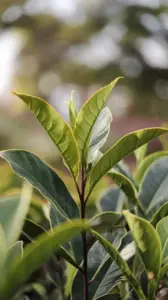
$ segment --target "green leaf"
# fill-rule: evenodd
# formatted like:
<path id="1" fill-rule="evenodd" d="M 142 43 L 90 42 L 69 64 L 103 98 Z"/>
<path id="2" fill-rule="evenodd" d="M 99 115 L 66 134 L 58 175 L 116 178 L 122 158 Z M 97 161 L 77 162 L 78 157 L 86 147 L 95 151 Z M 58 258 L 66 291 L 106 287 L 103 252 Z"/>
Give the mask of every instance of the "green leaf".
<path id="1" fill-rule="evenodd" d="M 88 150 L 89 142 L 94 125 L 102 109 L 105 105 L 109 97 L 112 90 L 115 86 L 119 78 L 117 78 L 108 85 L 96 92 L 84 105 L 78 114 L 78 115 L 74 132 L 75 137 L 79 149 L 81 162 L 83 161 L 87 162 Z"/>
<path id="2" fill-rule="evenodd" d="M 103 296 L 110 293 L 119 282 L 121 280 L 122 276 L 122 272 L 118 265 L 114 262 L 116 261 L 112 262 L 110 257 L 109 256 L 108 261 L 105 261 L 105 265 L 106 264 L 108 268 L 107 272 L 103 274 L 104 266 L 102 262 L 102 264 L 99 268 L 99 273 L 95 276 L 98 281 L 99 279 L 99 283 L 96 290 L 95 291 L 94 299 L 98 299 Z M 133 257 L 135 253 L 135 249 L 134 244 L 132 247 L 132 238 L 128 232 L 122 239 L 118 250 L 120 254 L 124 260 L 128 261 Z"/>
<path id="3" fill-rule="evenodd" d="M 140 147 L 134 152 L 135 154 L 137 165 L 138 166 L 141 162 L 142 161 L 144 160 L 147 150 L 147 144 L 144 144 L 144 145 Z"/>
<path id="4" fill-rule="evenodd" d="M 7 248 L 5 234 L 2 224 L 0 222 L 0 276 L 3 276 L 3 273 L 6 260 L 7 252 Z"/>
<path id="5" fill-rule="evenodd" d="M 111 171 L 116 171 L 114 172 L 120 173 L 125 176 L 129 179 L 130 179 L 131 182 L 134 183 L 134 181 L 131 170 L 127 164 L 122 160 L 120 160 L 112 169 Z"/>
<path id="6" fill-rule="evenodd" d="M 74 177 L 77 177 L 79 170 L 79 155 L 77 147 L 73 133 L 71 129 L 68 125 L 52 106 L 43 100 L 37 97 L 26 95 L 19 93 L 13 93 L 16 95 L 26 104 L 45 129 L 50 137 L 58 148 Z"/>
<path id="7" fill-rule="evenodd" d="M 110 148 L 96 164 L 93 168 L 90 174 L 89 179 L 87 186 L 88 186 L 89 194 L 90 195 L 94 187 L 101 178 L 113 167 L 122 159 L 133 151 L 135 150 L 146 143 L 162 134 L 167 132 L 168 130 L 164 128 L 148 128 L 141 130 L 135 131 L 126 135 L 119 140 L 115 145 Z"/>
<path id="8" fill-rule="evenodd" d="M 77 205 L 73 199 L 65 185 L 61 179 L 54 170 L 45 163 L 39 158 L 35 155 L 29 152 L 21 150 L 11 150 L 5 151 L 0 153 L 0 154 L 12 167 L 15 172 L 20 176 L 24 177 L 48 199 L 54 204 L 54 208 L 53 208 L 51 217 L 53 226 L 59 222 L 60 219 L 62 221 L 66 219 L 79 218 L 79 211 Z"/>
<path id="9" fill-rule="evenodd" d="M 17 241 L 16 243 L 11 246 L 8 250 L 7 257 L 5 265 L 6 271 L 7 271 L 10 266 L 11 266 L 15 259 L 19 257 L 20 258 L 24 257 L 23 256 L 23 242 L 21 241 Z"/>
<path id="10" fill-rule="evenodd" d="M 162 157 L 158 159 L 148 168 L 148 169 L 144 177 L 139 190 L 139 198 L 149 217 L 151 217 L 158 209 L 163 204 L 168 201 L 168 183 L 167 185 L 168 179 L 168 157 Z M 160 174 L 157 177 L 156 174 Z"/>
<path id="11" fill-rule="evenodd" d="M 167 246 L 168 240 L 168 216 L 163 218 L 158 222 L 158 223 L 156 227 L 156 229 L 159 235 L 161 241 L 162 249 L 162 262 L 164 262 L 168 256 L 168 244 Z"/>
<path id="12" fill-rule="evenodd" d="M 64 244 L 70 240 L 75 236 L 81 232 L 81 230 L 85 230 L 88 229 L 89 225 L 80 220 L 81 221 L 77 221 L 64 223 L 63 225 L 55 227 L 50 233 L 44 233 L 39 236 L 34 243 L 32 243 L 25 247 L 24 252 L 23 258 L 16 261 L 14 263 L 7 275 L 1 282 L 0 294 L 2 299 L 13 299 L 12 296 L 21 285 L 28 279 L 30 275 L 49 259 L 51 255 L 60 249 L 60 245 Z"/>
<path id="13" fill-rule="evenodd" d="M 100 283 L 107 271 L 112 262 L 109 258 L 109 256 L 99 242 L 100 241 L 96 241 L 89 250 L 88 253 L 88 280 L 90 281 L 89 288 L 89 296 L 91 300 L 93 297 Z M 75 277 L 73 284 L 72 295 L 72 299 L 75 300 L 82 299 L 83 297 L 83 276 L 78 272 Z M 121 239 L 125 234 L 125 230 L 122 228 L 118 228 L 110 232 L 104 232 L 103 235 L 108 241 L 113 242 L 113 243 L 117 248 L 120 244 Z"/>
<path id="14" fill-rule="evenodd" d="M 105 239 L 98 233 L 92 230 L 91 231 L 92 233 L 102 245 L 109 254 L 112 259 L 113 260 L 114 260 L 121 269 L 123 273 L 130 283 L 134 290 L 140 298 L 141 300 L 145 300 L 146 299 L 139 283 L 134 276 L 129 267 L 127 263 L 122 257 L 117 249 L 109 242 Z"/>
<path id="15" fill-rule="evenodd" d="M 66 249 L 60 246 L 60 248 L 57 253 L 59 253 L 57 254 L 66 260 L 66 261 L 77 269 L 81 269 L 80 268 L 72 257 L 71 254 L 70 256 Z"/>
<path id="16" fill-rule="evenodd" d="M 137 197 L 137 192 L 135 187 L 131 181 L 130 180 L 130 179 L 123 175 L 123 174 L 111 171 L 109 172 L 108 173 L 108 177 L 109 177 L 117 184 L 120 189 L 124 192 L 128 199 L 129 200 L 135 204 L 133 205 L 137 205 L 137 206 L 141 205 Z"/>
<path id="17" fill-rule="evenodd" d="M 125 196 L 123 192 L 118 188 L 109 188 L 102 196 L 99 201 L 98 205 L 98 210 L 106 212 L 107 211 L 120 212 L 122 209 L 125 198 Z"/>
<path id="18" fill-rule="evenodd" d="M 163 218 L 167 216 L 168 216 L 168 203 L 165 203 L 165 204 L 161 206 L 159 210 L 155 213 L 151 221 L 151 223 L 155 228 L 157 224 L 162 218 Z"/>
<path id="19" fill-rule="evenodd" d="M 152 163 L 158 159 L 159 158 L 163 156 L 168 156 L 168 151 L 160 151 L 153 153 L 149 155 L 145 158 L 141 162 L 138 166 L 136 170 L 136 172 L 135 179 L 138 184 L 142 181 L 142 179 L 144 176 L 146 172 Z"/>
<path id="20" fill-rule="evenodd" d="M 92 228 L 98 232 L 103 232 L 107 230 L 110 230 L 117 226 L 121 225 L 123 222 L 123 215 L 119 213 L 113 212 L 104 212 L 97 215 L 90 220 L 90 224 Z"/>
<path id="21" fill-rule="evenodd" d="M 78 113 L 75 107 L 73 99 L 72 95 L 73 97 L 73 91 L 71 94 L 70 102 L 68 103 L 69 109 L 69 118 L 72 129 L 74 130 L 77 117 Z"/>
<path id="22" fill-rule="evenodd" d="M 19 237 L 20 234 L 25 220 L 24 219 L 27 215 L 31 199 L 32 189 L 32 187 L 26 182 L 25 181 L 22 191 L 21 195 L 13 197 L 10 197 L 0 198 L 0 223 L 2 224 L 5 236 L 7 246 L 9 247 L 15 243 Z"/>
<path id="23" fill-rule="evenodd" d="M 153 275 L 153 279 L 157 282 L 159 275 L 161 263 L 161 246 L 160 239 L 158 234 L 152 225 L 144 219 L 138 217 L 132 214 L 127 211 L 123 211 L 125 216 L 133 237 L 135 241 L 140 254 L 140 256 L 144 265 L 147 275 L 151 272 Z"/>
<path id="24" fill-rule="evenodd" d="M 112 116 L 110 111 L 106 106 L 100 113 L 93 128 L 89 145 L 88 162 L 88 163 L 92 163 L 99 158 L 100 153 L 99 150 L 104 144 L 108 136 L 110 128 L 110 125 L 112 121 Z"/>

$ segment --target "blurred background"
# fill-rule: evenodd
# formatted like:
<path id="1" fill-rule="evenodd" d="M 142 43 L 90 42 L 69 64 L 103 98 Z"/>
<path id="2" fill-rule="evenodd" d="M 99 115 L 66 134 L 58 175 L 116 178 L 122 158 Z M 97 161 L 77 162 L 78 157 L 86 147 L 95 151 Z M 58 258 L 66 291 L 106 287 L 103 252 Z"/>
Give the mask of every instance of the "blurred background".
<path id="1" fill-rule="evenodd" d="M 113 115 L 112 129 L 108 141 L 110 145 L 122 135 L 130 131 L 141 128 L 160 125 L 168 120 L 168 0 L 75 0 L 0 0 L 0 149 L 13 148 L 23 148 L 36 153 L 48 161 L 59 161 L 58 153 L 53 145 L 39 124 L 21 101 L 12 95 L 12 91 L 16 91 L 40 96 L 52 104 L 63 117 L 68 120 L 68 109 L 65 101 L 69 101 L 71 92 L 75 91 L 73 95 L 76 106 L 78 110 L 92 93 L 118 76 L 124 77 L 116 86 L 108 103 Z"/>

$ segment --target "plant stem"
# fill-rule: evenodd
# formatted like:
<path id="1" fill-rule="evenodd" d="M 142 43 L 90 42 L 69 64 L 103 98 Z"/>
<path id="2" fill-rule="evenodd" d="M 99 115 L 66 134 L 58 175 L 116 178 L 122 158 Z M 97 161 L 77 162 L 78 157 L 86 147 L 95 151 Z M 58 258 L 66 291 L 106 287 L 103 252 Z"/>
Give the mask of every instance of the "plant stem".
<path id="1" fill-rule="evenodd" d="M 88 300 L 89 299 L 88 290 L 88 283 L 87 260 L 87 247 L 86 232 L 84 232 L 82 233 L 83 249 L 83 259 L 84 263 L 83 264 L 83 269 L 84 287 L 84 300 Z M 82 183 L 80 196 L 81 210 L 81 217 L 84 221 L 85 217 L 85 210 L 86 206 L 85 197 L 85 182 L 86 184 L 85 177 L 84 169 L 82 166 Z"/>

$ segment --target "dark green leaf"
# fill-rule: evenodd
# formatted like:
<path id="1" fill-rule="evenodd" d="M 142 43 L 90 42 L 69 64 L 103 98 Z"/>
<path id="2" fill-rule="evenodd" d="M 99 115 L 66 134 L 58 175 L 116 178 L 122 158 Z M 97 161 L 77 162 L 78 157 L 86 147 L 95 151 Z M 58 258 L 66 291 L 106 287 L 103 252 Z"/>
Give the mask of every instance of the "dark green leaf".
<path id="1" fill-rule="evenodd" d="M 146 172 L 150 166 L 152 164 L 159 158 L 164 156 L 168 156 L 168 151 L 160 151 L 153 153 L 149 155 L 143 160 L 141 162 L 138 166 L 136 170 L 136 172 L 135 179 L 138 184 L 142 181 L 142 179 L 144 176 Z"/>
<path id="2" fill-rule="evenodd" d="M 96 232 L 92 230 L 92 232 L 93 234 L 102 245 L 109 254 L 113 261 L 115 261 L 117 264 L 121 269 L 123 273 L 137 294 L 140 298 L 140 299 L 144 300 L 146 299 L 139 283 L 134 276 L 129 267 L 127 263 L 122 257 L 118 250 L 109 242 Z"/>
<path id="3" fill-rule="evenodd" d="M 168 183 L 167 185 L 168 179 L 168 157 L 162 157 L 158 159 L 157 159 L 148 169 L 144 177 L 140 187 L 139 194 L 139 198 L 142 204 L 145 209 L 147 214 L 151 217 L 158 209 L 163 204 L 168 201 Z M 160 174 L 157 177 L 156 174 Z"/>
<path id="4" fill-rule="evenodd" d="M 79 156 L 77 147 L 73 133 L 71 129 L 68 125 L 63 119 L 56 111 L 53 107 L 43 100 L 37 97 L 26 95 L 19 93 L 15 93 L 29 108 L 42 125 L 47 132 L 50 137 L 57 146 L 65 161 L 68 166 L 74 177 L 77 177 L 79 170 Z"/>
<path id="5" fill-rule="evenodd" d="M 17 174 L 25 178 L 35 187 L 47 198 L 54 204 L 54 208 L 52 211 L 52 222 L 53 226 L 59 222 L 56 218 L 63 220 L 67 219 L 78 218 L 79 216 L 79 211 L 77 205 L 70 194 L 65 185 L 61 179 L 51 167 L 50 167 L 39 158 L 35 155 L 29 152 L 21 150 L 11 150 L 5 151 L 0 153 L 3 158 L 7 160 Z"/>
<path id="6" fill-rule="evenodd" d="M 109 188 L 102 196 L 99 201 L 98 206 L 98 210 L 106 212 L 107 211 L 111 211 L 120 212 L 122 209 L 125 198 L 125 196 L 123 192 L 118 188 Z"/>
<path id="7" fill-rule="evenodd" d="M 100 297 L 110 293 L 121 279 L 122 279 L 122 271 L 118 265 L 114 262 L 110 263 L 109 261 L 108 266 L 108 271 L 101 277 L 95 294 L 94 299 L 99 299 Z M 119 250 L 120 254 L 124 260 L 129 261 L 134 256 L 135 252 L 135 247 L 132 241 L 132 238 L 129 233 L 123 237 L 121 241 L 121 245 L 119 246 Z M 111 260 L 110 258 L 107 260 Z"/>

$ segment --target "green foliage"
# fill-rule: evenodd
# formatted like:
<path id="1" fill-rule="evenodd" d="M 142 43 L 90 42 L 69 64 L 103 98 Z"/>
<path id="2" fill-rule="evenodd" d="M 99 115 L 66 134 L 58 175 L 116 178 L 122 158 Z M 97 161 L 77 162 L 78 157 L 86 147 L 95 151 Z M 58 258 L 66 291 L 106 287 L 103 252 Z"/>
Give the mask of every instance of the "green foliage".
<path id="1" fill-rule="evenodd" d="M 16 93 L 29 107 L 59 149 L 66 167 L 71 170 L 71 175 L 76 191 L 72 195 L 60 176 L 50 167 L 38 157 L 32 153 L 22 150 L 9 150 L 1 152 L 0 154 L 11 166 L 15 173 L 21 177 L 20 182 L 8 183 L 1 190 L 2 194 L 12 187 L 20 187 L 22 179 L 26 179 L 21 192 L 10 196 L 1 195 L 0 203 L 0 274 L 2 279 L 0 283 L 0 296 L 1 300 L 12 299 L 18 300 L 29 299 L 50 300 L 61 299 L 83 300 L 110 299 L 136 299 L 155 300 L 159 291 L 160 282 L 166 288 L 168 268 L 168 234 L 167 230 L 168 206 L 167 194 L 168 178 L 168 152 L 162 151 L 145 157 L 148 142 L 153 139 L 168 131 L 164 128 L 149 128 L 136 131 L 124 136 L 103 155 L 101 149 L 108 135 L 112 117 L 108 108 L 104 107 L 111 92 L 118 80 L 116 79 L 93 95 L 80 110 L 79 114 L 75 108 L 72 97 L 69 104 L 69 113 L 70 125 L 66 124 L 56 111 L 40 98 Z M 97 191 L 93 211 L 90 210 L 89 201 L 93 189 L 105 174 L 117 187 L 111 187 L 101 195 Z M 134 176 L 129 168 L 122 160 L 126 156 L 134 151 L 137 162 L 137 169 Z"/>

